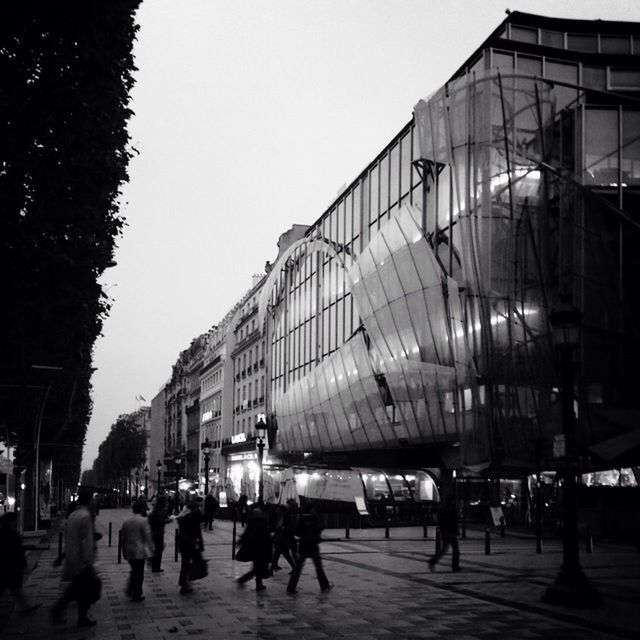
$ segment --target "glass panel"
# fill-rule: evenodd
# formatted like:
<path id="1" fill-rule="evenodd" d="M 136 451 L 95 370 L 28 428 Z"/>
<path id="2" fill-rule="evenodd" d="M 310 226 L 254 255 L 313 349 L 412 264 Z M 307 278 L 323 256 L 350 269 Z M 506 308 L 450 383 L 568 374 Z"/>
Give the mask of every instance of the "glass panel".
<path id="1" fill-rule="evenodd" d="M 601 35 L 600 38 L 601 53 L 612 53 L 629 54 L 631 53 L 630 42 L 630 36 L 625 36 Z"/>
<path id="2" fill-rule="evenodd" d="M 377 165 L 372 168 L 370 175 L 370 209 L 369 222 L 371 223 L 377 220 L 379 212 L 379 166 Z"/>
<path id="3" fill-rule="evenodd" d="M 359 183 L 354 190 L 353 195 L 353 237 L 355 238 L 360 235 L 361 223 L 361 197 L 362 189 Z"/>
<path id="4" fill-rule="evenodd" d="M 618 185 L 618 115 L 617 110 L 589 109 L 586 113 L 585 136 L 585 169 L 584 180 L 585 184 L 612 185 Z"/>
<path id="5" fill-rule="evenodd" d="M 595 67 L 583 66 L 582 73 L 583 77 L 582 84 L 587 87 L 602 90 L 606 90 L 606 69 L 601 67 Z"/>
<path id="6" fill-rule="evenodd" d="M 573 34 L 569 33 L 567 37 L 567 48 L 570 50 L 588 52 L 597 52 L 598 46 L 597 35 L 591 34 Z"/>
<path id="7" fill-rule="evenodd" d="M 389 168 L 389 160 L 387 155 L 380 161 L 380 214 L 386 212 L 388 206 L 389 190 L 389 178 L 388 174 Z"/>
<path id="8" fill-rule="evenodd" d="M 345 230 L 344 241 L 347 245 L 352 241 L 353 237 L 352 209 L 353 205 L 353 198 L 350 192 L 345 199 L 344 213 L 345 221 Z"/>
<path id="9" fill-rule="evenodd" d="M 578 83 L 578 70 L 577 65 L 568 63 L 556 62 L 547 60 L 545 64 L 545 77 L 549 79 L 561 81 L 574 84 Z M 553 91 L 553 95 L 556 99 L 556 107 L 558 111 L 563 109 L 571 103 L 575 101 L 577 97 L 577 90 L 568 87 L 556 86 Z"/>
<path id="10" fill-rule="evenodd" d="M 640 70 L 636 69 L 617 69 L 611 68 L 610 73 L 610 87 L 613 89 L 621 89 L 625 88 L 636 89 L 640 89 Z"/>
<path id="11" fill-rule="evenodd" d="M 412 150 L 411 147 L 411 131 L 402 138 L 401 143 L 401 195 L 408 193 L 411 187 L 410 180 L 412 166 L 411 161 Z"/>
<path id="12" fill-rule="evenodd" d="M 542 59 L 539 57 L 533 57 L 518 55 L 517 62 L 518 71 L 529 75 L 540 76 L 542 75 Z"/>
<path id="13" fill-rule="evenodd" d="M 511 39 L 517 41 L 530 43 L 537 44 L 538 38 L 537 29 L 526 28 L 524 27 L 519 27 L 512 25 L 511 28 Z"/>
<path id="14" fill-rule="evenodd" d="M 514 69 L 514 61 L 513 54 L 495 51 L 492 51 L 492 67 L 501 69 L 505 71 Z"/>
<path id="15" fill-rule="evenodd" d="M 545 30 L 543 29 L 541 32 L 541 44 L 546 46 L 564 49 L 564 33 L 560 32 Z"/>
<path id="16" fill-rule="evenodd" d="M 640 184 L 640 111 L 623 111 L 623 124 L 622 137 L 623 141 L 622 156 L 622 179 L 623 185 L 636 185 Z"/>
<path id="17" fill-rule="evenodd" d="M 398 201 L 399 197 L 399 191 L 400 187 L 399 182 L 400 167 L 399 166 L 400 156 L 399 145 L 395 144 L 391 150 L 390 155 L 390 181 L 389 185 L 390 197 L 390 204 L 392 205 Z"/>

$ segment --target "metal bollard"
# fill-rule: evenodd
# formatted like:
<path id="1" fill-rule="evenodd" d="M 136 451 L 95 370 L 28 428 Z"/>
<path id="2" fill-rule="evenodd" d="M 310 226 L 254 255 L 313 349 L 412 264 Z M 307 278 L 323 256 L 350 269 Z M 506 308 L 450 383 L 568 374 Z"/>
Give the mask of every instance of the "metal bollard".
<path id="1" fill-rule="evenodd" d="M 175 530 L 174 541 L 174 558 L 175 562 L 178 562 L 179 556 L 179 533 L 178 529 Z"/>
<path id="2" fill-rule="evenodd" d="M 589 554 L 593 553 L 593 538 L 591 526 L 587 526 L 586 541 L 586 552 Z"/>
<path id="3" fill-rule="evenodd" d="M 426 520 L 427 519 L 423 520 L 423 538 L 428 538 L 428 528 Z"/>
<path id="4" fill-rule="evenodd" d="M 59 532 L 58 543 L 58 551 L 57 564 L 59 565 L 62 561 L 62 557 L 63 537 L 63 531 Z"/>
<path id="5" fill-rule="evenodd" d="M 347 516 L 345 527 L 345 537 L 346 539 L 350 539 L 350 519 L 348 515 Z"/>
<path id="6" fill-rule="evenodd" d="M 436 527 L 435 538 L 435 554 L 439 554 L 441 552 L 442 548 L 442 537 L 441 532 L 439 527 Z"/>
<path id="7" fill-rule="evenodd" d="M 120 529 L 118 532 L 118 544 L 117 563 L 119 564 L 121 563 L 122 555 L 122 533 Z"/>
<path id="8" fill-rule="evenodd" d="M 542 539 L 541 532 L 537 532 L 536 537 L 536 553 L 541 555 L 543 551 L 542 546 Z"/>
<path id="9" fill-rule="evenodd" d="M 112 522 L 109 522 L 108 539 L 108 546 L 111 547 L 112 545 Z"/>
<path id="10" fill-rule="evenodd" d="M 485 533 L 485 540 L 484 551 L 485 555 L 490 555 L 491 553 L 491 547 L 490 528 L 486 526 Z"/>
<path id="11" fill-rule="evenodd" d="M 232 560 L 235 560 L 236 554 L 236 529 L 237 523 L 235 517 L 233 521 L 232 542 Z"/>
<path id="12" fill-rule="evenodd" d="M 505 537 L 506 527 L 505 517 L 501 517 L 500 520 L 500 524 L 499 528 L 500 532 L 500 537 L 503 538 Z"/>
<path id="13" fill-rule="evenodd" d="M 388 517 L 385 522 L 385 538 L 388 539 L 390 538 L 390 520 Z"/>
<path id="14" fill-rule="evenodd" d="M 467 535 L 466 530 L 466 517 L 464 512 L 463 511 L 461 522 L 461 537 L 462 539 L 466 539 Z"/>

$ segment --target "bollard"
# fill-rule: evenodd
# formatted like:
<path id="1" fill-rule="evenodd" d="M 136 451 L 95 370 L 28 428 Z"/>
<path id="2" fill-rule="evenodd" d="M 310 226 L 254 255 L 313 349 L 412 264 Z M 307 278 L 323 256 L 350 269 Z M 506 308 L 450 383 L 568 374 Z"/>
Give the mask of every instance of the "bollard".
<path id="1" fill-rule="evenodd" d="M 108 539 L 108 546 L 111 547 L 112 545 L 112 522 L 109 522 Z"/>
<path id="2" fill-rule="evenodd" d="M 464 512 L 463 510 L 461 525 L 461 537 L 462 539 L 466 539 L 467 535 L 466 530 L 466 517 Z"/>
<path id="3" fill-rule="evenodd" d="M 500 537 L 503 538 L 505 537 L 506 525 L 505 518 L 501 516 L 500 521 L 499 529 L 500 531 Z"/>
<path id="4" fill-rule="evenodd" d="M 61 564 L 62 560 L 63 535 L 62 531 L 59 532 L 58 543 L 58 552 L 57 565 Z"/>
<path id="5" fill-rule="evenodd" d="M 436 527 L 435 538 L 435 553 L 436 555 L 440 553 L 442 549 L 442 539 L 441 532 L 439 527 Z"/>
<path id="6" fill-rule="evenodd" d="M 117 559 L 117 563 L 119 564 L 121 563 L 122 553 L 122 533 L 120 529 L 118 532 L 118 546 Z"/>
<path id="7" fill-rule="evenodd" d="M 388 539 L 390 538 L 390 520 L 388 517 L 385 522 L 385 538 Z"/>
<path id="8" fill-rule="evenodd" d="M 485 555 L 490 555 L 491 553 L 490 529 L 491 528 L 487 527 L 486 526 L 485 533 L 485 540 L 484 551 Z"/>
<path id="9" fill-rule="evenodd" d="M 174 561 L 178 563 L 179 549 L 179 533 L 178 529 L 175 530 L 174 541 Z"/>
<path id="10" fill-rule="evenodd" d="M 232 542 L 232 560 L 235 560 L 236 554 L 236 520 L 234 517 L 233 521 Z"/>
<path id="11" fill-rule="evenodd" d="M 347 515 L 345 527 L 345 537 L 346 539 L 350 539 L 350 518 L 348 514 Z"/>
<path id="12" fill-rule="evenodd" d="M 589 554 L 593 553 L 593 538 L 591 526 L 587 526 L 586 541 L 586 552 Z"/>
<path id="13" fill-rule="evenodd" d="M 426 517 L 423 521 L 423 538 L 428 538 L 428 528 L 426 520 Z"/>
<path id="14" fill-rule="evenodd" d="M 537 532 L 536 537 L 536 554 L 542 554 L 543 550 L 542 549 L 542 539 L 541 532 Z"/>

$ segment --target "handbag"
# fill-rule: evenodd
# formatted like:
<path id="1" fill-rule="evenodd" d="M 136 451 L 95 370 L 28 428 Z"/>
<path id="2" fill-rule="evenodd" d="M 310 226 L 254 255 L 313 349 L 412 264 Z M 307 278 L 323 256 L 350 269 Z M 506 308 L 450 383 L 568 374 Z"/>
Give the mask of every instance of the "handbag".
<path id="1" fill-rule="evenodd" d="M 245 543 L 240 545 L 236 552 L 235 559 L 242 562 L 249 562 L 253 560 L 253 556 L 250 550 L 250 546 Z"/>
<path id="2" fill-rule="evenodd" d="M 205 578 L 208 574 L 208 565 L 207 560 L 198 554 L 198 555 L 194 557 L 189 567 L 188 574 L 188 580 L 193 581 Z"/>

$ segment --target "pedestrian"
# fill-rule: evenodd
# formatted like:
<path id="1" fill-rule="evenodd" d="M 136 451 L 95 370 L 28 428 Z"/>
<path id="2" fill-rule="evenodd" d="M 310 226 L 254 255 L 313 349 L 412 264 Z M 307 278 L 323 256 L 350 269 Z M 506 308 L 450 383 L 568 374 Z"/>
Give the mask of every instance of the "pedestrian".
<path id="1" fill-rule="evenodd" d="M 39 608 L 40 604 L 29 605 L 23 591 L 23 585 L 24 573 L 27 567 L 25 551 L 22 544 L 22 540 L 17 528 L 18 520 L 16 512 L 8 512 L 0 517 L 0 595 L 7 589 L 9 589 L 22 614 L 26 615 L 33 612 Z"/>
<path id="2" fill-rule="evenodd" d="M 287 590 L 288 595 L 297 593 L 297 585 L 306 559 L 310 558 L 314 564 L 318 581 L 322 592 L 330 590 L 333 586 L 329 581 L 324 571 L 320 554 L 319 545 L 321 538 L 322 528 L 318 517 L 313 507 L 307 503 L 304 507 L 300 515 L 297 527 L 296 533 L 299 538 L 299 553 L 298 562 L 293 570 L 288 583 Z"/>
<path id="3" fill-rule="evenodd" d="M 246 494 L 241 494 L 236 504 L 237 513 L 242 527 L 244 527 L 247 521 L 248 511 L 248 498 Z"/>
<path id="4" fill-rule="evenodd" d="M 295 531 L 291 511 L 289 507 L 284 505 L 278 505 L 276 523 L 273 538 L 274 553 L 272 563 L 272 570 L 276 571 L 281 569 L 278 563 L 281 554 L 289 564 L 292 570 L 296 567 L 296 548 Z"/>
<path id="5" fill-rule="evenodd" d="M 187 503 L 185 508 L 176 518 L 179 528 L 179 549 L 181 556 L 181 564 L 179 578 L 180 594 L 190 593 L 192 589 L 189 582 L 189 569 L 192 562 L 199 557 L 204 548 L 201 528 L 202 516 L 199 503 L 200 499 L 195 499 Z"/>
<path id="6" fill-rule="evenodd" d="M 127 589 L 127 594 L 135 603 L 144 600 L 143 589 L 145 560 L 153 556 L 154 550 L 151 529 L 147 519 L 143 515 L 146 509 L 142 500 L 135 500 L 132 506 L 133 515 L 122 524 L 122 550 L 124 558 L 129 562 L 131 569 Z"/>
<path id="7" fill-rule="evenodd" d="M 205 526 L 210 532 L 212 529 L 212 525 L 214 517 L 219 507 L 218 501 L 213 494 L 209 493 L 204 500 L 204 518 Z"/>
<path id="8" fill-rule="evenodd" d="M 65 607 L 72 601 L 76 601 L 78 613 L 77 627 L 90 627 L 96 625 L 97 621 L 90 619 L 88 614 L 91 604 L 100 598 L 101 583 L 94 569 L 95 550 L 94 520 L 88 507 L 92 497 L 90 492 L 84 489 L 80 489 L 74 508 L 68 517 L 65 527 L 65 560 L 63 578 L 70 581 L 64 593 L 54 605 L 51 611 L 52 617 L 55 623 L 59 619 Z"/>
<path id="9" fill-rule="evenodd" d="M 267 588 L 262 581 L 270 576 L 269 568 L 272 552 L 272 544 L 266 515 L 262 509 L 255 508 L 248 514 L 247 525 L 239 540 L 240 547 L 242 551 L 241 556 L 252 562 L 252 569 L 237 579 L 238 586 L 242 586 L 252 578 L 255 578 L 256 591 L 262 591 Z"/>
<path id="10" fill-rule="evenodd" d="M 169 515 L 167 501 L 164 496 L 158 496 L 155 500 L 154 508 L 148 516 L 148 520 L 152 537 L 154 552 L 151 561 L 151 569 L 152 573 L 157 573 L 165 571 L 161 567 L 164 544 L 164 537 L 165 525 L 171 522 Z"/>
<path id="11" fill-rule="evenodd" d="M 458 540 L 458 520 L 456 507 L 453 499 L 450 495 L 446 500 L 445 504 L 440 508 L 437 514 L 438 525 L 442 538 L 441 549 L 435 554 L 429 558 L 428 562 L 430 570 L 434 572 L 436 563 L 445 555 L 450 546 L 452 550 L 452 571 L 456 572 L 461 570 L 459 564 L 459 560 L 460 554 Z"/>

